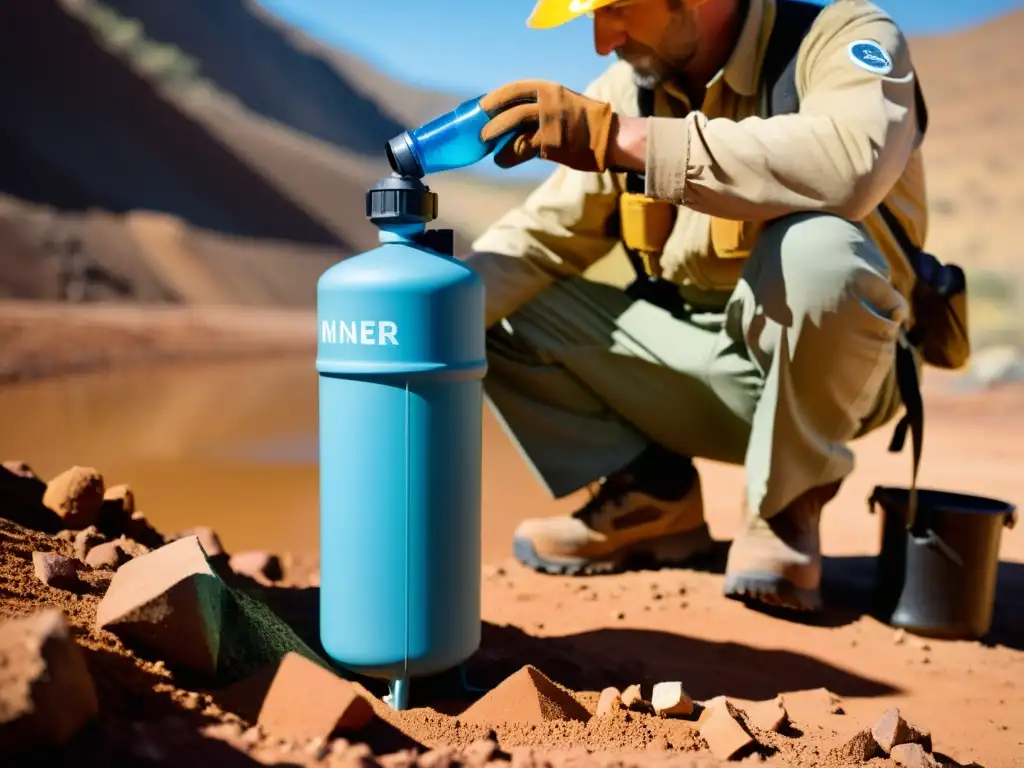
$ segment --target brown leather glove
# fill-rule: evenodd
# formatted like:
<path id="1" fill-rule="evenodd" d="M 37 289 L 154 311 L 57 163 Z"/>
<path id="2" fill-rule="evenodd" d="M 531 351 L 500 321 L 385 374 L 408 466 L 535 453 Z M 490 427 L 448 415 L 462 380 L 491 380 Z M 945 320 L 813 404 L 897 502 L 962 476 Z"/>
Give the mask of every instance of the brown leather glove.
<path id="1" fill-rule="evenodd" d="M 606 170 L 609 139 L 615 118 L 611 105 L 593 100 L 553 82 L 537 80 L 514 81 L 483 96 L 479 104 L 492 118 L 481 130 L 480 140 L 489 141 L 513 130 L 516 135 L 495 154 L 495 163 L 503 168 L 510 168 L 538 156 L 580 171 L 601 172 Z"/>

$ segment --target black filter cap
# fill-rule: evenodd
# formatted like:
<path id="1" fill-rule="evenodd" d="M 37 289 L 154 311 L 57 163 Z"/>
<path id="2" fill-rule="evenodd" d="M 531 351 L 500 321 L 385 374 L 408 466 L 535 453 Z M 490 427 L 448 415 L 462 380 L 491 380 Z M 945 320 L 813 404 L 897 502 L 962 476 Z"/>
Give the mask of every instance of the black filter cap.
<path id="1" fill-rule="evenodd" d="M 437 194 L 433 192 L 418 179 L 394 174 L 381 179 L 366 192 L 366 216 L 376 225 L 382 225 L 412 223 L 427 223 L 437 218 L 438 212 L 438 201 Z"/>
<path id="2" fill-rule="evenodd" d="M 404 132 L 386 142 L 385 151 L 391 170 L 399 175 L 412 178 L 420 178 L 424 177 L 424 172 L 413 150 L 411 139 L 408 132 Z"/>

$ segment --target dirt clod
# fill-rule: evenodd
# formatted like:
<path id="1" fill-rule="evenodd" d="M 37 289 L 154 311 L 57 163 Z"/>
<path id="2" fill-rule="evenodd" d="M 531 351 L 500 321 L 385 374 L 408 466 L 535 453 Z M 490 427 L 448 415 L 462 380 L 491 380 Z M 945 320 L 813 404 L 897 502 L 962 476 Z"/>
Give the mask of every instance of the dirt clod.
<path id="1" fill-rule="evenodd" d="M 568 691 L 552 681 L 532 665 L 527 665 L 506 679 L 476 702 L 461 715 L 460 719 L 468 723 L 491 723 L 514 722 L 538 723 L 553 720 L 572 720 L 587 721 L 591 715 Z"/>
<path id="2" fill-rule="evenodd" d="M 162 546 L 165 542 L 164 536 L 153 527 L 142 511 L 134 511 L 124 527 L 123 534 L 132 540 L 151 548 Z"/>
<path id="3" fill-rule="evenodd" d="M 56 476 L 48 482 L 42 500 L 44 505 L 62 518 L 64 527 L 79 530 L 98 523 L 100 508 L 105 490 L 103 476 L 94 468 L 75 465 Z"/>
<path id="4" fill-rule="evenodd" d="M 643 699 L 640 685 L 636 684 L 632 684 L 624 689 L 621 695 L 622 704 L 626 708 L 632 711 L 650 713 L 654 711 L 650 703 Z"/>
<path id="5" fill-rule="evenodd" d="M 32 555 L 35 576 L 44 584 L 61 590 L 77 590 L 82 584 L 78 574 L 82 564 L 77 560 L 52 552 L 43 552 L 35 551 Z"/>
<path id="6" fill-rule="evenodd" d="M 259 670 L 251 676 L 238 682 L 224 694 L 226 700 L 239 700 L 241 696 L 252 697 L 247 705 L 258 709 L 257 722 L 264 732 L 279 738 L 307 742 L 312 739 L 328 740 L 334 733 L 351 733 L 364 728 L 373 718 L 373 708 L 357 687 L 320 665 L 294 652 L 284 654 L 279 664 Z"/>
<path id="7" fill-rule="evenodd" d="M 277 555 L 262 551 L 245 551 L 230 555 L 229 566 L 232 571 L 237 574 L 274 581 L 280 580 L 283 576 L 283 570 L 280 560 Z"/>
<path id="8" fill-rule="evenodd" d="M 657 714 L 664 716 L 690 716 L 694 710 L 694 703 L 692 699 L 683 687 L 682 683 L 677 681 L 671 682 L 660 682 L 654 685 L 651 700 L 652 707 Z"/>
<path id="9" fill-rule="evenodd" d="M 122 535 L 113 541 L 131 558 L 139 557 L 149 553 L 153 549 L 124 535 Z"/>
<path id="10" fill-rule="evenodd" d="M 28 463 L 22 460 L 6 460 L 0 464 L 4 470 L 20 478 L 38 483 L 40 498 L 45 490 L 45 483 L 39 479 Z"/>
<path id="11" fill-rule="evenodd" d="M 104 502 L 109 502 L 117 504 L 129 518 L 135 511 L 135 499 L 134 494 L 130 487 L 126 484 L 119 484 L 107 488 L 103 497 Z"/>
<path id="12" fill-rule="evenodd" d="M 0 517 L 38 531 L 55 532 L 64 527 L 60 517 L 52 510 L 45 506 L 42 501 L 46 486 L 31 470 L 25 462 L 17 461 L 6 461 L 0 468 L 0 498 L 3 502 L 0 506 Z"/>
<path id="13" fill-rule="evenodd" d="M 727 705 L 732 709 L 736 709 L 735 705 L 728 697 L 720 695 L 708 700 L 701 702 L 702 708 L 698 717 L 698 724 L 702 723 L 706 717 L 708 717 L 713 709 L 718 706 Z"/>
<path id="14" fill-rule="evenodd" d="M 932 755 L 928 753 L 922 745 L 917 743 L 907 743 L 894 746 L 890 754 L 893 761 L 906 768 L 939 768 L 939 763 Z"/>
<path id="15" fill-rule="evenodd" d="M 907 722 L 896 708 L 887 709 L 872 728 L 872 734 L 881 749 L 887 754 L 891 754 L 894 747 L 905 744 L 914 743 L 922 745 L 926 751 L 931 751 L 932 746 L 930 732 L 919 729 Z"/>
<path id="16" fill-rule="evenodd" d="M 883 755 L 882 751 L 872 734 L 871 729 L 867 728 L 859 731 L 840 746 L 833 749 L 830 754 L 835 762 L 841 761 L 843 765 L 857 765 Z"/>
<path id="17" fill-rule="evenodd" d="M 782 702 L 791 720 L 795 722 L 807 724 L 818 724 L 832 715 L 843 714 L 840 697 L 823 687 L 821 688 L 792 691 L 780 694 Z"/>
<path id="18" fill-rule="evenodd" d="M 100 534 L 96 526 L 90 525 L 78 531 L 74 537 L 74 552 L 76 557 L 85 564 L 88 556 L 91 549 L 105 542 L 106 538 Z"/>
<path id="19" fill-rule="evenodd" d="M 98 528 L 108 536 L 115 537 L 126 532 L 132 515 L 135 511 L 135 499 L 131 488 L 125 484 L 120 484 L 105 489 L 99 513 Z"/>
<path id="20" fill-rule="evenodd" d="M 756 743 L 741 723 L 738 710 L 728 701 L 720 700 L 711 704 L 702 716 L 699 728 L 700 735 L 707 743 L 713 754 L 720 760 L 729 760 L 742 754 Z"/>
<path id="21" fill-rule="evenodd" d="M 6 619 L 0 626 L 0 753 L 20 753 L 40 746 L 65 743 L 84 725 L 98 714 L 99 707 L 95 687 L 81 650 L 72 637 L 64 614 L 57 609 L 45 608 L 25 618 Z"/>
<path id="22" fill-rule="evenodd" d="M 499 756 L 500 749 L 497 741 L 493 737 L 488 737 L 476 740 L 461 750 L 461 762 L 467 765 L 478 766 L 483 766 Z"/>
<path id="23" fill-rule="evenodd" d="M 89 550 L 85 560 L 86 565 L 95 569 L 117 570 L 121 565 L 132 559 L 117 540 L 96 545 Z"/>
<path id="24" fill-rule="evenodd" d="M 46 483 L 38 477 L 27 462 L 19 460 L 10 460 L 2 462 L 2 469 L 12 477 L 11 488 L 16 489 L 19 495 L 30 501 L 41 502 L 46 489 Z"/>
<path id="25" fill-rule="evenodd" d="M 788 714 L 780 696 L 773 699 L 748 705 L 745 709 L 749 723 L 756 728 L 765 731 L 778 732 L 788 721 Z"/>
<path id="26" fill-rule="evenodd" d="M 612 715 L 622 709 L 622 702 L 620 693 L 615 687 L 607 687 L 601 692 L 595 713 L 596 717 L 603 717 Z"/>

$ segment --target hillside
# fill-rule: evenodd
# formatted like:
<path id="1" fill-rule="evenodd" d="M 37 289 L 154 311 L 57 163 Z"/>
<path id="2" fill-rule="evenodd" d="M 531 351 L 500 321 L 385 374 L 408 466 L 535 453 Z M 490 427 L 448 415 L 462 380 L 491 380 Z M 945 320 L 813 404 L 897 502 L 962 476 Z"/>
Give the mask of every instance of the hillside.
<path id="1" fill-rule="evenodd" d="M 1024 36 L 1024 8 L 954 35 L 921 37 L 911 41 L 912 55 L 919 70 L 930 111 L 930 131 L 924 147 L 931 216 L 927 246 L 941 258 L 954 261 L 969 271 L 972 333 L 977 345 L 999 343 L 1024 348 L 1024 253 L 1014 220 L 1024 209 L 1024 55 L 1015 52 Z"/>
<path id="2" fill-rule="evenodd" d="M 106 4 L 84 0 L 41 0 L 30 5 L 0 7 L 0 70 L 14 76 L 0 78 L 5 108 L 0 115 L 0 225 L 11 234 L 0 253 L 0 294 L 18 298 L 57 298 L 59 248 L 46 245 L 74 235 L 83 247 L 73 260 L 81 299 L 309 305 L 318 274 L 338 259 L 375 246 L 378 232 L 365 218 L 363 191 L 388 170 L 382 154 L 369 151 L 406 127 L 349 86 L 338 68 L 291 47 L 292 39 L 255 8 L 233 0 L 193 8 L 197 29 L 221 17 L 255 43 L 236 47 L 255 64 L 263 52 L 282 74 L 276 86 L 266 73 L 257 73 L 264 91 L 280 95 L 261 104 L 262 115 L 209 75 L 204 62 L 152 36 L 149 30 Z M 460 251 L 481 227 L 523 196 L 522 186 L 485 185 L 454 175 L 433 185 L 441 196 L 441 226 L 455 227 Z M 319 126 L 320 138 L 286 124 L 287 115 L 299 126 L 314 104 L 341 105 L 312 116 L 304 128 Z M 255 92 L 234 70 L 217 68 L 212 69 L 245 97 Z M 248 28 L 229 11 L 254 14 Z M 345 110 L 353 105 L 360 119 L 346 122 Z M 128 221 L 121 216 L 132 211 L 154 212 Z M 317 81 L 302 64 L 328 74 Z"/>
<path id="3" fill-rule="evenodd" d="M 0 67 L 12 76 L 0 79 L 0 96 L 4 104 L 0 121 L 4 192 L 26 199 L 74 209 L 97 207 L 118 213 L 138 208 L 176 212 L 197 226 L 258 238 L 281 238 L 351 249 L 342 232 L 333 232 L 263 179 L 253 169 L 162 97 L 151 85 L 124 66 L 116 56 L 99 48 L 86 26 L 66 14 L 54 0 L 42 0 L 31 5 L 5 4 L 0 10 Z"/>
<path id="4" fill-rule="evenodd" d="M 172 3 L 155 3 L 148 0 L 103 0 L 102 4 L 141 24 L 148 37 L 172 45 L 197 62 L 203 75 L 252 112 L 310 136 L 365 156 L 379 158 L 383 142 L 421 120 L 448 110 L 458 102 L 454 96 L 404 87 L 397 89 L 395 82 L 382 82 L 373 70 L 363 70 L 360 83 L 352 77 L 355 59 L 338 54 L 269 13 L 252 0 L 178 0 Z M 75 0 L 73 5 L 84 10 L 102 7 L 91 0 Z"/>
<path id="5" fill-rule="evenodd" d="M 1019 52 L 1020 39 L 1024 39 L 1024 8 L 955 35 L 914 38 L 911 53 L 920 72 L 930 110 L 931 129 L 924 148 L 933 216 L 929 245 L 971 267 L 1020 270 L 1024 253 L 1012 221 L 1024 210 L 1024 58 Z"/>

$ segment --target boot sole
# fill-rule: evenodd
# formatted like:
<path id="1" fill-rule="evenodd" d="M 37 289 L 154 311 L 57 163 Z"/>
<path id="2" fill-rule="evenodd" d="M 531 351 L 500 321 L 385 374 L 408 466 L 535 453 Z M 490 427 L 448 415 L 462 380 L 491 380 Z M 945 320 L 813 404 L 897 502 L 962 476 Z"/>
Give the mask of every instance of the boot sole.
<path id="1" fill-rule="evenodd" d="M 745 572 L 726 576 L 722 591 L 726 597 L 746 602 L 755 602 L 774 608 L 781 608 L 807 613 L 816 613 L 822 610 L 822 597 L 820 589 L 810 589 L 797 587 L 788 580 L 767 572 Z"/>
<path id="2" fill-rule="evenodd" d="M 685 533 L 637 542 L 597 558 L 573 558 L 555 559 L 539 557 L 530 539 L 517 537 L 513 539 L 513 554 L 520 563 L 536 571 L 547 574 L 576 576 L 620 573 L 632 570 L 655 570 L 667 567 L 678 567 L 690 564 L 697 558 L 712 553 L 715 544 L 706 525 Z"/>

